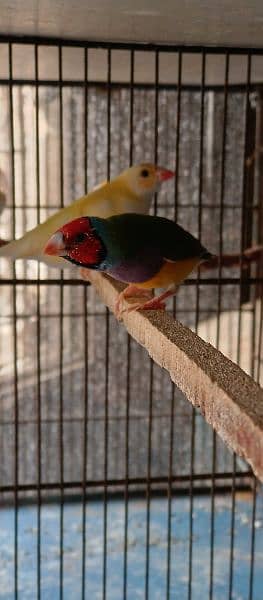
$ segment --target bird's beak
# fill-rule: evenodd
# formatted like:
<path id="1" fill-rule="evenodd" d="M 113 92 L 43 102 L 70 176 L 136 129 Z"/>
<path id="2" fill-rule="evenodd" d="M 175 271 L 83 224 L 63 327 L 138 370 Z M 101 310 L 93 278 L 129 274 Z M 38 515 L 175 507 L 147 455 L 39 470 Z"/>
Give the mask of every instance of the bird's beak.
<path id="1" fill-rule="evenodd" d="M 156 169 L 157 178 L 159 182 L 162 182 L 167 180 L 175 176 L 175 173 L 172 171 L 164 168 L 158 167 Z"/>
<path id="2" fill-rule="evenodd" d="M 58 231 L 52 235 L 44 248 L 44 254 L 54 256 L 66 256 L 66 249 L 64 239 L 62 232 Z"/>

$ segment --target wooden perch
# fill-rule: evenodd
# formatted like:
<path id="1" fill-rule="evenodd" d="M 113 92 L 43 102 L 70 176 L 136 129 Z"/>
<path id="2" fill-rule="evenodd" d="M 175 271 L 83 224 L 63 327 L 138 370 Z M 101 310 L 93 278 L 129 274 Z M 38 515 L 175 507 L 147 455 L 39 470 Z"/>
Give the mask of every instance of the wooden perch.
<path id="1" fill-rule="evenodd" d="M 239 253 L 233 254 L 223 254 L 220 260 L 220 256 L 214 256 L 209 260 L 201 264 L 199 267 L 202 270 L 209 270 L 214 268 L 218 268 L 221 264 L 222 267 L 233 267 L 241 265 L 243 268 L 247 268 L 251 263 L 256 262 L 260 262 L 263 258 L 263 245 L 258 245 L 246 249 L 241 257 Z"/>
<path id="2" fill-rule="evenodd" d="M 228 446 L 248 462 L 259 479 L 263 482 L 263 390 L 247 375 L 240 368 L 212 346 L 201 339 L 193 332 L 171 317 L 168 313 L 161 311 L 143 311 L 123 314 L 123 322 L 127 330 L 136 341 L 147 349 L 148 353 L 157 364 L 168 371 L 172 380 L 182 391 L 195 407 L 200 408 L 201 412 L 206 420 L 216 431 Z M 123 285 L 95 271 L 87 271 L 87 278 L 93 285 L 104 303 L 113 311 L 118 293 L 123 289 Z"/>

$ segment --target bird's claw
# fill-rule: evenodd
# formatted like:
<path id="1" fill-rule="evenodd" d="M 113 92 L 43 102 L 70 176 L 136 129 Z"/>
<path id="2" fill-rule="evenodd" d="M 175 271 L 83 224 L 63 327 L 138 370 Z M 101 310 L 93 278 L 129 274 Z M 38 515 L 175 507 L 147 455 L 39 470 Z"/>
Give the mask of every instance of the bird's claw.
<path id="1" fill-rule="evenodd" d="M 122 291 L 118 296 L 116 301 L 114 313 L 117 319 L 121 320 L 123 313 L 127 312 L 131 312 L 140 308 L 144 304 L 143 299 L 147 298 L 152 300 L 152 290 L 136 288 L 136 285 L 131 284 Z M 142 299 L 142 303 L 135 302 L 131 303 L 129 307 L 123 308 L 123 301 L 128 298 L 136 298 L 138 297 Z"/>
<path id="2" fill-rule="evenodd" d="M 123 314 L 128 313 L 129 313 L 141 310 L 160 310 L 164 311 L 166 310 L 166 306 L 165 302 L 158 300 L 158 298 L 153 298 L 152 300 L 148 301 L 145 303 L 134 303 L 130 306 L 122 309 L 118 314 L 118 318 L 121 318 Z"/>
<path id="3" fill-rule="evenodd" d="M 123 292 L 121 292 L 118 296 L 116 302 L 114 310 L 115 317 L 119 320 L 121 320 L 122 309 L 121 309 L 123 298 Z"/>
<path id="4" fill-rule="evenodd" d="M 142 310 L 166 310 L 166 306 L 165 302 L 158 300 L 158 298 L 155 299 L 155 298 L 150 301 L 145 303 L 144 305 L 139 308 Z"/>

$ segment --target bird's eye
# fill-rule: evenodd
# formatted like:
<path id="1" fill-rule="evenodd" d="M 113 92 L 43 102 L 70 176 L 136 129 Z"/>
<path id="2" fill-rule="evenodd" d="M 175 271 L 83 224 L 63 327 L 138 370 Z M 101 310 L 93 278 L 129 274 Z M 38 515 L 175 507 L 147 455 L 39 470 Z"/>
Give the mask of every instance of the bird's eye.
<path id="1" fill-rule="evenodd" d="M 143 169 L 141 172 L 141 176 L 145 178 L 149 176 L 149 171 L 147 169 Z"/>
<path id="2" fill-rule="evenodd" d="M 77 243 L 81 243 L 84 242 L 86 238 L 86 235 L 87 234 L 79 232 L 81 233 L 76 234 L 75 239 L 74 237 L 74 241 Z"/>

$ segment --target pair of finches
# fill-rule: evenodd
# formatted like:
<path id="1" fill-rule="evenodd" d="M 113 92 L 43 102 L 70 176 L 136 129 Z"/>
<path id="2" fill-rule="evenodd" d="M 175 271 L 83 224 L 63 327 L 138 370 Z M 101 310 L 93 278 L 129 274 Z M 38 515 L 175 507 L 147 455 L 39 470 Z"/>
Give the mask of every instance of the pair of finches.
<path id="1" fill-rule="evenodd" d="M 201 261 L 206 260 L 211 256 L 198 240 L 175 223 L 167 219 L 147 215 L 153 195 L 157 192 L 161 184 L 174 176 L 173 171 L 146 163 L 131 167 L 112 180 L 97 187 L 88 194 L 62 209 L 17 240 L 12 241 L 0 248 L 0 256 L 15 259 L 36 259 L 61 268 L 73 263 L 86 269 L 95 269 L 106 272 L 114 278 L 129 284 L 117 300 L 116 311 L 119 315 L 122 311 L 123 297 L 138 296 L 138 302 L 133 303 L 128 310 L 164 308 L 164 300 L 175 293 L 177 287 Z M 154 288 L 166 288 L 162 294 L 154 298 L 150 297 Z"/>

